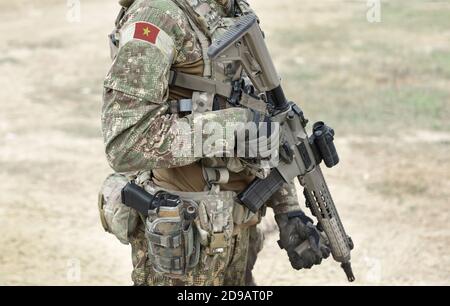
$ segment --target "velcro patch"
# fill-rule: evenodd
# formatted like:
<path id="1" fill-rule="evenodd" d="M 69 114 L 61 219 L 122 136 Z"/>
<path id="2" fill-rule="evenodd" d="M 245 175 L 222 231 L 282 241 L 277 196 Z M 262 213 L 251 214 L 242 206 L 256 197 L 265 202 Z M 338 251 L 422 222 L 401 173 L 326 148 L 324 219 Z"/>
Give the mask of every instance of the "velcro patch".
<path id="1" fill-rule="evenodd" d="M 174 53 L 174 43 L 172 38 L 165 32 L 155 25 L 151 23 L 147 22 L 135 22 L 125 27 L 120 33 L 120 47 L 133 40 L 138 40 L 146 42 L 154 45 L 162 51 L 166 55 L 172 60 Z"/>
<path id="2" fill-rule="evenodd" d="M 133 38 L 142 40 L 155 44 L 158 36 L 160 32 L 160 29 L 154 25 L 150 23 L 144 22 L 139 22 L 135 23 L 135 29 Z"/>

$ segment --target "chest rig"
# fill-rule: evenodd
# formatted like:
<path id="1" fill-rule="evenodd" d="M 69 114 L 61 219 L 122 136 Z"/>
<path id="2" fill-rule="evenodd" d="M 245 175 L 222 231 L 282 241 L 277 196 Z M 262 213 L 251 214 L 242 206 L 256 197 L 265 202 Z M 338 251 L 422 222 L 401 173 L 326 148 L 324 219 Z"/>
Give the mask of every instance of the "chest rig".
<path id="1" fill-rule="evenodd" d="M 168 85 L 170 89 L 176 87 L 192 91 L 192 97 L 183 99 L 168 101 L 168 113 L 182 116 L 193 113 L 203 113 L 233 107 L 242 106 L 256 110 L 262 113 L 266 113 L 266 105 L 255 93 L 253 87 L 243 71 L 241 64 L 236 61 L 225 62 L 221 61 L 211 61 L 208 55 L 208 50 L 212 43 L 218 39 L 242 16 L 255 13 L 245 0 L 170 0 L 184 12 L 191 27 L 194 31 L 201 47 L 203 64 L 203 76 L 176 71 L 175 67 L 171 67 Z M 204 177 L 209 186 L 217 184 L 226 184 L 229 180 L 229 171 L 237 173 L 247 170 L 249 175 L 259 176 L 260 169 L 244 162 L 238 158 L 228 158 L 224 160 L 220 158 L 208 158 L 201 161 Z M 123 7 L 116 20 L 116 28 L 110 36 L 111 48 L 111 55 L 114 59 L 117 55 L 119 43 L 119 31 L 123 17 L 129 7 L 133 5 L 136 0 L 121 0 L 120 3 Z"/>
<path id="2" fill-rule="evenodd" d="M 211 61 L 208 55 L 208 49 L 212 43 L 223 35 L 235 22 L 240 17 L 253 12 L 245 0 L 216 1 L 194 0 L 172 0 L 185 12 L 191 26 L 195 32 L 201 46 L 204 65 L 203 77 L 178 72 L 172 68 L 168 85 L 188 89 L 194 92 L 192 99 L 183 99 L 171 102 L 170 113 L 199 113 L 233 107 L 242 105 L 265 113 L 265 107 L 254 93 L 253 87 L 243 73 L 243 69 L 239 63 L 231 61 L 229 62 Z M 216 2 L 225 2 L 220 5 Z"/>
<path id="3" fill-rule="evenodd" d="M 193 92 L 192 97 L 177 100 L 169 101 L 169 113 L 184 115 L 191 113 L 200 113 L 242 105 L 265 113 L 265 106 L 255 94 L 252 86 L 243 73 L 242 67 L 236 62 L 219 62 L 210 60 L 207 53 L 212 42 L 221 37 L 238 18 L 244 15 L 253 13 L 247 2 L 242 0 L 172 0 L 186 15 L 190 25 L 196 35 L 202 51 L 203 71 L 202 76 L 179 72 L 173 66 L 170 72 L 169 83 L 169 88 L 181 88 Z M 120 37 L 119 33 L 123 18 L 129 7 L 133 5 L 136 0 L 119 0 L 122 8 L 116 20 L 116 28 L 109 36 L 111 55 L 112 60 L 117 56 Z"/>
<path id="4" fill-rule="evenodd" d="M 173 101 L 169 108 L 172 113 L 200 113 L 218 110 L 230 107 L 237 107 L 242 106 L 256 110 L 262 113 L 266 113 L 266 105 L 255 93 L 250 81 L 246 76 L 240 63 L 236 61 L 225 62 L 221 61 L 211 61 L 208 55 L 208 50 L 212 43 L 221 38 L 226 31 L 242 16 L 254 13 L 245 0 L 233 0 L 227 1 L 226 5 L 221 2 L 221 7 L 214 6 L 218 1 L 196 0 L 173 0 L 186 14 L 190 24 L 197 36 L 201 46 L 204 65 L 203 77 L 177 72 L 171 69 L 169 85 L 190 89 L 194 92 L 192 99 Z M 264 175 L 259 168 L 238 158 L 206 158 L 201 161 L 204 177 L 210 189 L 219 184 L 226 184 L 229 180 L 231 171 L 237 173 L 247 170 L 247 175 Z"/>

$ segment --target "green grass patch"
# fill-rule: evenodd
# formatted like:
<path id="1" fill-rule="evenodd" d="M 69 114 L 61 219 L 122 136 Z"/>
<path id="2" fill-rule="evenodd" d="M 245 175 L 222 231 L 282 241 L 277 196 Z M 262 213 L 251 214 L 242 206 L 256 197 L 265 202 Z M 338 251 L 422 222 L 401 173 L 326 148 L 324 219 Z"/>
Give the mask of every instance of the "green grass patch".
<path id="1" fill-rule="evenodd" d="M 387 133 L 395 135 L 403 133 L 409 129 L 428 129 L 440 131 L 450 131 L 450 109 L 449 105 L 450 95 L 446 92 L 431 89 L 411 87 L 399 88 L 382 86 L 378 88 L 361 90 L 356 89 L 348 91 L 336 87 L 314 88 L 307 86 L 303 86 L 302 90 L 297 93 L 288 92 L 289 97 L 298 97 L 294 100 L 303 108 L 307 116 L 313 121 L 323 120 L 328 122 L 342 134 L 358 134 L 377 135 Z"/>
<path id="2" fill-rule="evenodd" d="M 433 51 L 430 57 L 429 57 L 432 62 L 432 68 L 431 72 L 439 74 L 443 76 L 448 79 L 450 79 L 450 51 Z M 449 84 L 449 88 L 450 90 L 450 86 Z M 450 14 L 449 17 L 450 19 Z"/>
<path id="3" fill-rule="evenodd" d="M 391 27 L 401 28 L 409 32 L 420 33 L 431 31 L 441 30 L 445 31 L 450 28 L 450 3 L 443 1 L 421 1 L 413 0 L 411 1 L 391 1 L 382 3 L 382 24 Z"/>

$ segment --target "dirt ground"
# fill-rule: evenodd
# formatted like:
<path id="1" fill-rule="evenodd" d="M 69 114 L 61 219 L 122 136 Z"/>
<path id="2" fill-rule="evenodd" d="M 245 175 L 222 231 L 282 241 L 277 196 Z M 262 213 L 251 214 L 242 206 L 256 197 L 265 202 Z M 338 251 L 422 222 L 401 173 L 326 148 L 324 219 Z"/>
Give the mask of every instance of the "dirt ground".
<path id="1" fill-rule="evenodd" d="M 337 144 L 342 160 L 338 168 L 324 171 L 347 230 L 352 236 L 356 246 L 352 256 L 357 285 L 376 284 L 450 285 L 450 27 L 448 2 L 385 1 L 381 24 L 369 24 L 366 19 L 366 1 L 309 1 L 288 0 L 268 1 L 251 1 L 259 14 L 289 96 L 300 104 L 312 120 L 326 119 L 338 131 Z M 97 190 L 110 171 L 104 156 L 100 125 L 102 81 L 110 65 L 107 37 L 119 8 L 115 0 L 81 1 L 81 22 L 68 23 L 66 0 L 20 1 L 10 4 L 1 2 L 0 89 L 0 284 L 5 285 L 129 285 L 131 268 L 130 249 L 102 231 L 97 214 Z M 285 254 L 276 246 L 277 233 L 270 215 L 263 225 L 266 233 L 266 243 L 255 269 L 256 281 L 262 285 L 311 285 L 346 284 L 346 279 L 338 264 L 331 260 L 309 271 L 293 271 Z"/>

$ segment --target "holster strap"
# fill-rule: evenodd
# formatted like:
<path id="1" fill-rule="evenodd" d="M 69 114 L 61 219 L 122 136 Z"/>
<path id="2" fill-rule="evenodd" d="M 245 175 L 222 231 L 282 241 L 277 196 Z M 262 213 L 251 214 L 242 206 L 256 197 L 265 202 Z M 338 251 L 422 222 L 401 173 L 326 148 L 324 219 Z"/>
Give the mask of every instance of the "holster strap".
<path id="1" fill-rule="evenodd" d="M 168 235 L 160 235 L 152 233 L 147 233 L 147 239 L 151 242 L 158 245 L 168 248 L 176 248 L 180 246 L 181 244 L 181 236 L 179 235 L 170 236 Z"/>
<path id="2" fill-rule="evenodd" d="M 154 257 L 150 260 L 153 261 L 157 266 L 170 267 L 172 271 L 173 270 L 180 270 L 182 267 L 182 259 L 178 257 L 174 258 L 175 257 L 169 257 L 155 256 L 151 256 Z"/>

